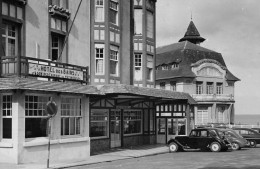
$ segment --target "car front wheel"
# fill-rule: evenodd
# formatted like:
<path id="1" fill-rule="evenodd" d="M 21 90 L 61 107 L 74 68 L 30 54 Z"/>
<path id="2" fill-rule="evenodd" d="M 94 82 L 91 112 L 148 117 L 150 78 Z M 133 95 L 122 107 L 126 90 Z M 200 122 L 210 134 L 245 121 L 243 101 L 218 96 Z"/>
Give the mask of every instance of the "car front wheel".
<path id="1" fill-rule="evenodd" d="M 240 148 L 239 144 L 234 142 L 230 144 L 232 145 L 231 146 L 232 150 L 239 150 Z"/>
<path id="2" fill-rule="evenodd" d="M 175 142 L 173 142 L 169 144 L 169 152 L 177 152 L 179 147 Z"/>
<path id="3" fill-rule="evenodd" d="M 248 141 L 250 142 L 250 147 L 256 147 L 256 141 L 252 140 Z"/>
<path id="4" fill-rule="evenodd" d="M 221 145 L 217 142 L 213 142 L 212 144 L 211 142 L 210 149 L 212 152 L 219 152 L 221 149 Z"/>

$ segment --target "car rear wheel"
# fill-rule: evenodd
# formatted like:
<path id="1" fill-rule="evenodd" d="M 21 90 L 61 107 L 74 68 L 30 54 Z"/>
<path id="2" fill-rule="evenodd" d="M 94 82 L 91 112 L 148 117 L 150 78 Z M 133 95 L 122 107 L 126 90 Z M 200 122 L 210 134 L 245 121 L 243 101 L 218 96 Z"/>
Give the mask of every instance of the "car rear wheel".
<path id="1" fill-rule="evenodd" d="M 248 141 L 250 142 L 250 147 L 256 147 L 256 141 L 252 140 Z"/>
<path id="2" fill-rule="evenodd" d="M 232 150 L 239 150 L 240 148 L 239 144 L 234 142 L 230 144 L 232 145 L 231 146 Z"/>
<path id="3" fill-rule="evenodd" d="M 221 149 L 221 145 L 217 142 L 213 142 L 212 144 L 211 142 L 210 149 L 212 152 L 219 152 Z"/>
<path id="4" fill-rule="evenodd" d="M 169 144 L 169 152 L 177 152 L 179 147 L 175 142 L 173 142 Z"/>

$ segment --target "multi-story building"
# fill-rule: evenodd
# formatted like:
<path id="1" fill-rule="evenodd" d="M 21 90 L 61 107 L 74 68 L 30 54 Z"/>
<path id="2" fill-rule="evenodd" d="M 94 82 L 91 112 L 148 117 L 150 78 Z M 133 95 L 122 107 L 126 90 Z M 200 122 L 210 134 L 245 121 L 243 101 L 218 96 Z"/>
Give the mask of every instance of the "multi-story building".
<path id="1" fill-rule="evenodd" d="M 146 144 L 153 144 L 161 141 L 166 142 L 167 135 L 165 131 L 166 123 L 156 122 L 156 116 L 171 116 L 176 113 L 189 117 L 191 108 L 195 101 L 187 94 L 179 92 L 170 92 L 153 88 L 155 81 L 154 75 L 155 43 L 155 6 L 156 0 L 47 0 L 0 0 L 1 8 L 0 23 L 2 30 L 0 54 L 1 58 L 0 95 L 0 162 L 17 163 L 45 162 L 48 154 L 47 149 L 50 140 L 51 149 L 50 156 L 51 161 L 68 160 L 80 160 L 87 159 L 92 153 L 116 147 L 123 147 Z M 45 109 L 47 102 L 55 102 L 57 109 L 56 115 L 50 119 L 50 113 Z M 157 128 L 160 128 L 159 133 L 164 133 L 163 137 L 157 138 Z M 189 122 L 184 122 L 182 126 L 188 126 Z M 185 127 L 184 133 L 188 131 L 189 127 Z M 47 130 L 50 125 L 51 130 Z"/>
<path id="2" fill-rule="evenodd" d="M 235 82 L 240 80 L 232 74 L 228 69 L 221 54 L 206 48 L 199 46 L 205 39 L 201 37 L 192 20 L 183 38 L 180 39 L 178 43 L 173 44 L 157 48 L 156 69 L 156 88 L 189 93 L 197 102 L 194 112 L 194 121 L 192 121 L 193 125 L 205 125 L 215 123 L 223 123 L 227 124 L 234 123 L 234 105 L 235 101 L 234 96 Z"/>

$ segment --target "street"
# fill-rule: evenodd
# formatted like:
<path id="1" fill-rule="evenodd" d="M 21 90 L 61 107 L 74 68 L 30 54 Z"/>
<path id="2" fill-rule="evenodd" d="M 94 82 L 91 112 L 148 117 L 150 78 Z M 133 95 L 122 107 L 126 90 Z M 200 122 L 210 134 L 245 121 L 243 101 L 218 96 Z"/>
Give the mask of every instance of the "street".
<path id="1" fill-rule="evenodd" d="M 152 156 L 148 156 L 139 158 L 133 158 L 131 159 L 114 161 L 82 166 L 73 167 L 70 169 L 132 169 L 260 169 L 260 147 L 259 145 L 255 148 L 245 148 L 241 150 L 236 151 L 220 152 L 216 153 L 210 152 L 204 152 L 196 150 L 192 150 L 184 152 L 170 153 L 161 154 Z"/>

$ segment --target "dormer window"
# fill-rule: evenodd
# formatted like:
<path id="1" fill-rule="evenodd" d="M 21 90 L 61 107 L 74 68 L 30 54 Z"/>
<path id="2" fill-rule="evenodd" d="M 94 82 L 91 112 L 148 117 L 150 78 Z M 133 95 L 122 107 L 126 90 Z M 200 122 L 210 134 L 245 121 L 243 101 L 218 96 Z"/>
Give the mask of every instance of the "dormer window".
<path id="1" fill-rule="evenodd" d="M 171 66 L 171 69 L 175 69 L 180 67 L 179 66 L 177 63 L 173 63 Z"/>
<path id="2" fill-rule="evenodd" d="M 162 65 L 162 70 L 169 70 L 169 66 L 168 65 L 164 65 L 163 67 Z"/>

